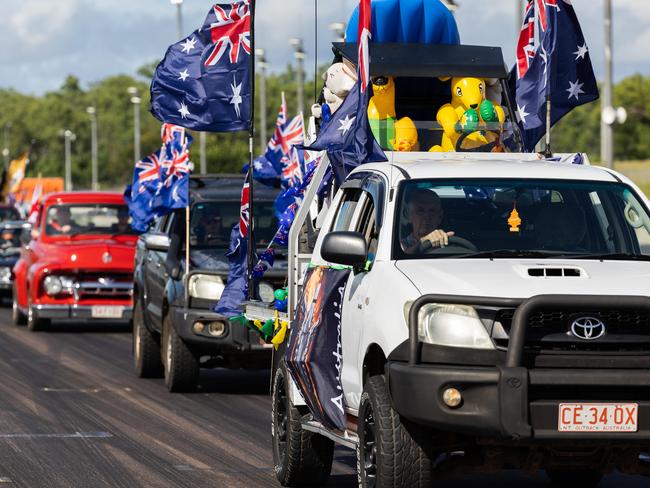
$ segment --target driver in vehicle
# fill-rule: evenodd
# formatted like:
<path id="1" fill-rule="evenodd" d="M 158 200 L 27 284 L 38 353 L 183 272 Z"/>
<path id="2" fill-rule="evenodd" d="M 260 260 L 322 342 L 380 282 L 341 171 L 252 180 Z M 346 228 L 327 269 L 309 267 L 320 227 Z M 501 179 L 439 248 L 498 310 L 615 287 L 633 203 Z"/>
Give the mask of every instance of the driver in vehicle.
<path id="1" fill-rule="evenodd" d="M 403 251 L 410 254 L 421 252 L 434 248 L 444 247 L 449 244 L 449 238 L 456 234 L 452 232 L 448 232 L 440 228 L 444 214 L 440 198 L 433 190 L 423 189 L 418 189 L 406 196 L 406 211 L 403 217 L 411 232 L 400 240 Z"/>
<path id="2" fill-rule="evenodd" d="M 48 222 L 47 227 L 48 234 L 69 234 L 78 231 L 80 227 L 72 220 L 69 208 L 64 206 L 56 207 L 55 213 L 55 217 L 50 219 Z"/>
<path id="3" fill-rule="evenodd" d="M 114 234 L 128 233 L 132 230 L 129 221 L 129 217 L 128 208 L 119 208 L 117 214 L 117 222 L 112 224 L 110 230 L 111 233 Z"/>

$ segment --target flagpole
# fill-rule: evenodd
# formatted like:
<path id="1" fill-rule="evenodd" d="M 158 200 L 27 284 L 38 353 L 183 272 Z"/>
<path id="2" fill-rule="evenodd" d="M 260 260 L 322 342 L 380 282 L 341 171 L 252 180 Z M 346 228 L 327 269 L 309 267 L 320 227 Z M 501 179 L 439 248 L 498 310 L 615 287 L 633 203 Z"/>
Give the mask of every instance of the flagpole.
<path id="1" fill-rule="evenodd" d="M 544 155 L 549 158 L 553 156 L 551 148 L 551 99 L 550 95 L 547 95 L 546 104 L 546 127 L 545 144 L 545 148 Z"/>
<path id="2" fill-rule="evenodd" d="M 247 178 L 249 185 L 249 221 L 247 251 L 247 264 L 248 300 L 255 300 L 255 285 L 253 277 L 253 264 L 255 251 L 256 249 L 254 235 L 254 189 L 253 166 L 253 158 L 255 126 L 254 120 L 255 116 L 255 35 L 254 27 L 255 17 L 255 0 L 250 0 L 250 47 L 251 57 L 250 82 L 251 86 L 250 97 L 250 114 L 249 137 L 249 162 Z"/>

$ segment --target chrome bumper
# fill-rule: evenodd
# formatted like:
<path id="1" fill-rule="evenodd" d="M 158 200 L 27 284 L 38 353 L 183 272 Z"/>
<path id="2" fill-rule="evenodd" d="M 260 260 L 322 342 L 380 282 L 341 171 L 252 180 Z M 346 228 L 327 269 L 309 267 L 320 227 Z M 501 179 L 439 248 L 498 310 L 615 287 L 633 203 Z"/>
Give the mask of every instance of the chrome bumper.
<path id="1" fill-rule="evenodd" d="M 33 312 L 37 318 L 60 319 L 76 319 L 83 320 L 87 319 L 108 321 L 131 320 L 133 315 L 132 307 L 128 306 L 124 306 L 121 318 L 100 318 L 92 316 L 92 306 L 68 305 L 44 305 L 38 304 L 33 306 Z"/>

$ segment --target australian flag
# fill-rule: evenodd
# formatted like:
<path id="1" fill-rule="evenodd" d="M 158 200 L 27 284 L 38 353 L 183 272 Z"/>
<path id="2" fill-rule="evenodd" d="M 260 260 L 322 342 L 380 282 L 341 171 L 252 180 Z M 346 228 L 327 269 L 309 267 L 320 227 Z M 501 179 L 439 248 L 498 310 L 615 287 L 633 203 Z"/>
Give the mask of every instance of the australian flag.
<path id="1" fill-rule="evenodd" d="M 588 48 L 574 9 L 570 2 L 563 0 L 528 0 L 517 49 L 517 62 L 510 75 L 510 87 L 517 106 L 517 121 L 522 131 L 525 152 L 534 151 L 536 144 L 546 132 L 546 110 L 547 98 L 551 103 L 551 124 L 552 126 L 575 107 L 596 100 L 599 95 Z M 539 46 L 535 46 L 536 28 L 538 28 Z M 535 21 L 535 12 L 537 12 L 537 25 Z"/>
<path id="2" fill-rule="evenodd" d="M 146 231 L 153 220 L 156 216 L 152 208 L 154 199 L 160 187 L 160 156 L 161 150 L 159 150 L 137 162 L 134 169 L 132 184 L 127 186 L 124 194 L 125 200 L 129 208 L 129 212 L 131 219 L 131 225 L 134 230 L 141 232 Z"/>
<path id="3" fill-rule="evenodd" d="M 161 121 L 175 124 L 193 130 L 217 132 L 248 130 L 250 126 L 251 112 L 251 16 L 249 0 L 239 0 L 229 4 L 215 4 L 208 14 L 203 26 L 181 41 L 171 46 L 156 69 L 151 85 L 152 114 Z"/>
<path id="4" fill-rule="evenodd" d="M 373 94 L 369 74 L 369 42 L 372 31 L 371 27 L 372 17 L 370 11 L 370 0 L 360 0 L 358 38 L 360 40 L 358 50 L 358 81 L 339 108 L 322 128 L 316 140 L 308 149 L 317 151 L 326 149 L 337 181 L 342 182 L 352 169 L 362 163 L 386 161 L 386 156 L 374 137 L 369 124 L 367 112 L 369 101 Z"/>
<path id="5" fill-rule="evenodd" d="M 240 315 L 242 311 L 242 304 L 248 294 L 248 254 L 247 250 L 250 221 L 250 187 L 247 175 L 242 189 L 239 222 L 233 226 L 231 233 L 230 244 L 226 255 L 229 260 L 229 273 L 227 283 L 219 300 L 214 308 L 215 312 L 229 318 Z"/>
<path id="6" fill-rule="evenodd" d="M 285 160 L 290 157 L 291 150 L 292 146 L 304 144 L 304 125 L 302 113 L 289 120 L 285 98 L 283 92 L 281 105 L 276 122 L 275 130 L 271 138 L 268 143 L 265 153 L 253 162 L 254 178 L 259 181 L 270 186 L 277 186 L 279 182 L 283 179 L 282 176 L 285 169 Z"/>

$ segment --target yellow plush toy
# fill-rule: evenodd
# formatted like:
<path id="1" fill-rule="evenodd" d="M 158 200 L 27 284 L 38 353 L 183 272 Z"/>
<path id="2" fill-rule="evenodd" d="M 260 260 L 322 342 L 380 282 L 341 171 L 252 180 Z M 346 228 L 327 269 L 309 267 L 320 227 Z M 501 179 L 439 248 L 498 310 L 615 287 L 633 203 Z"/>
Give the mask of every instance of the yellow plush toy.
<path id="1" fill-rule="evenodd" d="M 401 151 L 419 151 L 418 136 L 416 126 L 410 118 L 406 117 L 396 120 L 395 97 L 395 85 L 393 77 L 377 77 L 372 80 L 373 86 L 373 97 L 369 100 L 368 113 L 369 121 L 374 135 L 381 147 L 388 150 Z"/>
<path id="2" fill-rule="evenodd" d="M 484 79 L 467 77 L 469 78 L 452 78 L 451 82 L 452 92 L 452 98 L 451 103 L 443 105 L 437 112 L 436 120 L 443 127 L 442 144 L 433 146 L 430 151 L 456 152 L 456 144 L 462 133 L 469 133 L 463 142 L 463 148 L 475 148 L 495 141 L 498 136 L 491 132 L 477 132 L 479 124 L 492 123 L 498 122 L 500 128 L 505 120 L 505 112 L 499 104 L 486 98 L 487 85 Z M 441 78 L 443 82 L 450 78 Z"/>

